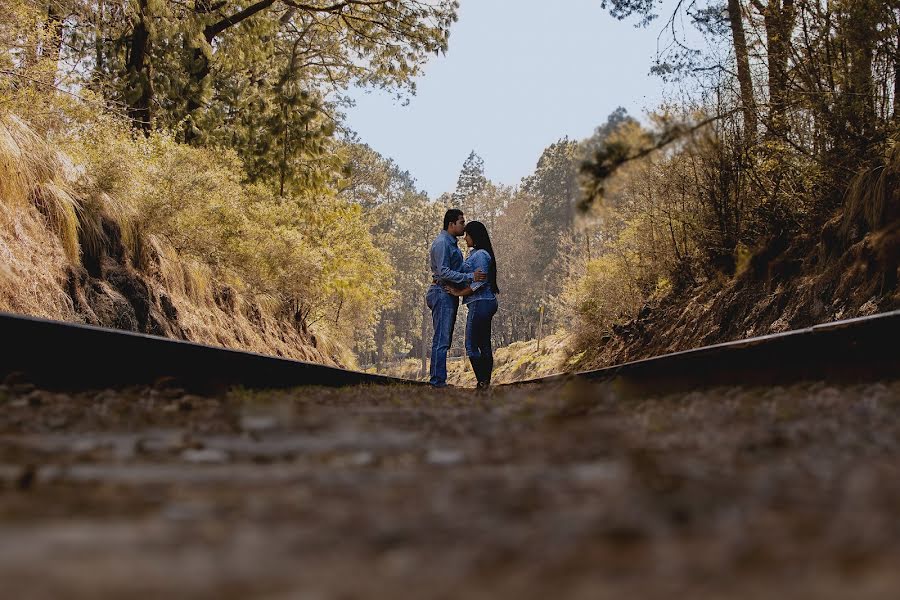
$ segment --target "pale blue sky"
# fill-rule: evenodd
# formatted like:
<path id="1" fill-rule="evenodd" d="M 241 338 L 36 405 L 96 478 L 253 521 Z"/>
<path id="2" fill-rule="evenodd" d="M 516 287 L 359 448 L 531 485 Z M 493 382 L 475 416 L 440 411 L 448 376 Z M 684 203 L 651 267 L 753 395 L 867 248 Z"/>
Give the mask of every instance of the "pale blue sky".
<path id="1" fill-rule="evenodd" d="M 359 134 L 361 140 L 411 173 L 432 198 L 454 189 L 461 165 L 472 149 L 484 158 L 486 174 L 494 182 L 513 185 L 532 172 L 543 148 L 566 135 L 575 140 L 587 137 L 618 106 L 624 106 L 633 116 L 641 117 L 644 109 L 654 107 L 662 100 L 664 83 L 648 73 L 657 52 L 657 38 L 662 24 L 658 20 L 645 29 L 634 28 L 633 21 L 617 22 L 593 0 L 462 0 L 458 22 L 452 25 L 448 55 L 432 58 L 417 84 L 418 90 L 405 107 L 386 92 L 352 93 L 358 104 L 347 112 L 347 125 Z"/>

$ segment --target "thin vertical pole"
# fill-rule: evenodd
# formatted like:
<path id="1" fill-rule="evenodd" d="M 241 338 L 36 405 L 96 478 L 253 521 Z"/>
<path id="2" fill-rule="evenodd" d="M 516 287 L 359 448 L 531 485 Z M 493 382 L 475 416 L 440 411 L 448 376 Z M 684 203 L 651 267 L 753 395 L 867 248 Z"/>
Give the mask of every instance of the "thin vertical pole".
<path id="1" fill-rule="evenodd" d="M 538 337 L 537 342 L 537 352 L 540 352 L 542 337 L 542 331 L 544 312 L 544 305 L 542 304 L 540 305 L 539 314 Z"/>

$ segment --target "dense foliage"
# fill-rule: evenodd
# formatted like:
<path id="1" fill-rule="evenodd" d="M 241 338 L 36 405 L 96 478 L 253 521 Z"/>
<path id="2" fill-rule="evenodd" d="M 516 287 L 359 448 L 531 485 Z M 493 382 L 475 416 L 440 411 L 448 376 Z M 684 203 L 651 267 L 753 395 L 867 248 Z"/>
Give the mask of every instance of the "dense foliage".
<path id="1" fill-rule="evenodd" d="M 596 344 L 618 320 L 631 318 L 654 296 L 689 290 L 702 282 L 723 281 L 753 268 L 765 277 L 766 261 L 812 235 L 840 229 L 832 249 L 845 248 L 885 225 L 900 200 L 878 173 L 891 171 L 900 127 L 900 2 L 857 0 L 719 0 L 679 4 L 663 29 L 669 39 L 652 70 L 677 84 L 687 102 L 659 109 L 646 129 L 631 123 L 614 123 L 621 115 L 612 115 L 609 124 L 584 145 L 585 160 L 581 168 L 582 202 L 603 220 L 603 233 L 582 277 L 567 293 L 584 345 Z M 605 0 L 605 4 L 616 18 L 636 17 L 641 25 L 652 23 L 661 4 L 655 0 Z"/>
<path id="2" fill-rule="evenodd" d="M 102 232 L 93 231 L 88 212 L 103 212 L 122 229 L 137 268 L 149 268 L 148 249 L 172 251 L 213 278 L 255 298 L 287 317 L 343 340 L 364 339 L 381 307 L 382 290 L 392 288 L 395 269 L 403 277 L 402 263 L 392 265 L 372 234 L 367 206 L 348 197 L 348 191 L 366 185 L 360 172 L 349 172 L 358 148 L 341 140 L 343 93 L 353 84 L 410 93 L 428 55 L 446 50 L 450 24 L 456 19 L 456 1 L 362 0 L 296 2 L 292 0 L 163 2 L 155 0 L 11 0 L 0 15 L 0 112 L 19 116 L 65 151 L 76 163 L 69 179 L 81 203 L 67 221 L 73 261 L 79 262 Z"/>

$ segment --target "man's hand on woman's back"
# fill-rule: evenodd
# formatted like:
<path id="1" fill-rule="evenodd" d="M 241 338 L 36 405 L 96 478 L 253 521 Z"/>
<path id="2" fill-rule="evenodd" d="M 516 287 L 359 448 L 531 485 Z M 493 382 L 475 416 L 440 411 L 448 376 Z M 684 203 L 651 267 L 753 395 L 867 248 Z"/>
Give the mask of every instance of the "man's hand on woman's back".
<path id="1" fill-rule="evenodd" d="M 480 269 L 477 269 L 474 273 L 474 281 L 483 281 L 487 280 L 488 276 Z"/>

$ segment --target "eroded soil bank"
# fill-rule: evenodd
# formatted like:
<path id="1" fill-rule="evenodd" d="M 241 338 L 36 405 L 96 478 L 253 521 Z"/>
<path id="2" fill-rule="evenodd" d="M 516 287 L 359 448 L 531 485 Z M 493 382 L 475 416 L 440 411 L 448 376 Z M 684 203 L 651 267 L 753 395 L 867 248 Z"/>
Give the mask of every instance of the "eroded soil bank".
<path id="1" fill-rule="evenodd" d="M 276 393 L 233 393 L 216 399 L 190 396 L 173 389 L 139 389 L 67 395 L 48 393 L 20 384 L 0 387 L 0 574 L 5 596 L 18 598 L 169 597 L 232 598 L 621 598 L 625 597 L 748 598 L 897 598 L 900 592 L 900 380 L 851 386 L 806 383 L 784 388 L 727 388 L 646 398 L 609 385 L 568 384 L 495 390 L 491 395 L 412 388 L 303 389 Z"/>
<path id="2" fill-rule="evenodd" d="M 867 316 L 900 309 L 900 201 L 886 199 L 880 226 L 874 227 L 858 223 L 860 218 L 853 206 L 846 207 L 819 228 L 798 235 L 773 238 L 756 250 L 740 272 L 729 278 L 717 278 L 694 284 L 683 283 L 684 288 L 657 301 L 650 301 L 628 322 L 612 325 L 609 330 L 585 328 L 575 345 L 581 351 L 573 370 L 589 370 L 698 347 L 803 328 L 839 320 Z"/>

